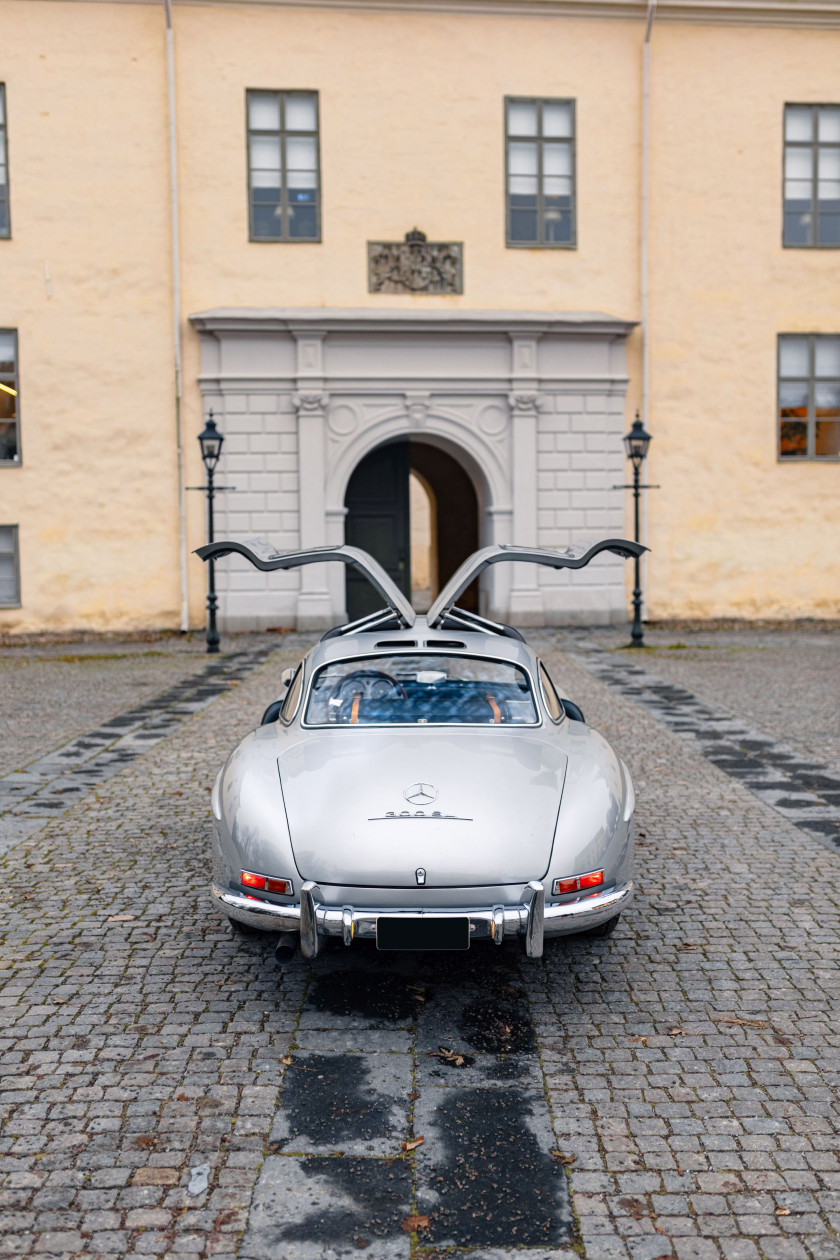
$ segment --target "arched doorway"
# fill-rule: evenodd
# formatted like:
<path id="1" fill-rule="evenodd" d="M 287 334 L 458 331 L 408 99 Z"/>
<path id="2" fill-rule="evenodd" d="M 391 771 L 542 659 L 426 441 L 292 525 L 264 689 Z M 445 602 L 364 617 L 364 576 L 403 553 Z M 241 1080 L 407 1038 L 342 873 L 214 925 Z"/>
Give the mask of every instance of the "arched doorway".
<path id="1" fill-rule="evenodd" d="M 478 499 L 472 480 L 459 462 L 440 447 L 414 440 L 401 439 L 376 448 L 359 463 L 349 481 L 345 497 L 345 542 L 366 549 L 378 560 L 410 600 L 413 589 L 426 606 L 469 554 L 479 547 Z M 347 611 L 351 621 L 376 610 L 382 603 L 365 579 L 349 570 L 347 576 Z M 470 587 L 459 602 L 464 608 L 478 611 L 477 589 Z M 416 507 L 412 521 L 412 496 Z"/>

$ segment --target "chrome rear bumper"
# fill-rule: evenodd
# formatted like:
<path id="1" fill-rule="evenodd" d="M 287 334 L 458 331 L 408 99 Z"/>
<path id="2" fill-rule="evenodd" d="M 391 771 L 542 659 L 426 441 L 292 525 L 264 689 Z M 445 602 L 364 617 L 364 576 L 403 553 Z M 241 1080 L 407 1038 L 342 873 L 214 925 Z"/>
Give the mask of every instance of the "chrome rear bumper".
<path id="1" fill-rule="evenodd" d="M 634 883 L 628 882 L 573 902 L 545 906 L 544 885 L 533 881 L 523 887 L 522 900 L 515 905 L 445 908 L 331 906 L 324 903 L 322 891 L 312 881 L 302 884 L 300 905 L 283 905 L 225 890 L 215 883 L 210 886 L 215 905 L 230 918 L 267 931 L 300 933 L 302 953 L 307 957 L 316 957 L 321 936 L 340 936 L 348 946 L 356 939 L 375 939 L 378 917 L 470 916 L 471 941 L 489 939 L 500 945 L 505 936 L 523 936 L 528 957 L 541 957 L 543 950 L 543 938 L 584 931 L 607 922 L 631 903 Z"/>

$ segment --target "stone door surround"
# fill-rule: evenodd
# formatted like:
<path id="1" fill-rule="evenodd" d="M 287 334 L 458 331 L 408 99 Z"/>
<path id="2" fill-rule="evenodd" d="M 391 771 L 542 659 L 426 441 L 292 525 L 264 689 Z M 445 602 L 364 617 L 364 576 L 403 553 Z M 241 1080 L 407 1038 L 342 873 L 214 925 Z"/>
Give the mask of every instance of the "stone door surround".
<path id="1" fill-rule="evenodd" d="M 225 478 L 238 488 L 221 501 L 217 529 L 235 535 L 265 534 L 286 550 L 344 541 L 344 495 L 353 468 L 377 445 L 400 436 L 442 447 L 460 461 L 475 483 L 482 520 L 482 541 L 554 547 L 624 528 L 624 496 L 610 487 L 622 479 L 626 340 L 634 324 L 603 313 L 391 309 L 219 308 L 190 316 L 200 336 L 202 415 L 212 406 L 225 437 Z M 578 574 L 572 586 L 566 574 L 503 566 L 492 569 L 482 600 L 487 613 L 521 624 L 624 620 L 624 580 L 620 560 Z M 345 612 L 342 566 L 316 566 L 270 578 L 219 565 L 221 624 L 231 630 L 282 624 L 309 629 L 335 624 Z"/>

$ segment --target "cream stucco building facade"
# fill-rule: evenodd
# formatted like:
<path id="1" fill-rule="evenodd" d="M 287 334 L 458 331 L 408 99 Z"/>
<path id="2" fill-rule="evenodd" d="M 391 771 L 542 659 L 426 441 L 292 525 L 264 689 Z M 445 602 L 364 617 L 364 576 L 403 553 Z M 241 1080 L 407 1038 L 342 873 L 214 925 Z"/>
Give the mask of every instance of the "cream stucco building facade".
<path id="1" fill-rule="evenodd" d="M 197 436 L 211 407 L 225 438 L 217 532 L 266 535 L 284 549 L 398 535 L 403 491 L 388 500 L 381 468 L 418 468 L 436 489 L 437 536 L 549 546 L 630 528 L 621 437 L 639 408 L 652 435 L 646 519 L 648 616 L 835 616 L 840 614 L 840 421 L 840 291 L 831 206 L 840 204 L 839 135 L 840 0 L 659 0 L 299 0 L 0 0 L 0 78 L 9 217 L 0 244 L 0 386 L 6 382 L 6 458 L 0 458 L 0 631 L 201 625 L 205 574 L 190 552 L 205 539 Z M 483 609 L 518 623 L 620 621 L 627 615 L 626 572 L 607 560 L 569 582 L 548 571 L 501 574 L 479 594 Z M 270 581 L 232 562 L 219 567 L 223 626 L 325 625 L 347 610 L 343 578 L 324 565 Z M 803 242 L 804 161 L 811 161 L 823 239 Z M 782 235 L 785 203 L 799 214 Z M 444 568 L 456 544 L 440 542 Z"/>

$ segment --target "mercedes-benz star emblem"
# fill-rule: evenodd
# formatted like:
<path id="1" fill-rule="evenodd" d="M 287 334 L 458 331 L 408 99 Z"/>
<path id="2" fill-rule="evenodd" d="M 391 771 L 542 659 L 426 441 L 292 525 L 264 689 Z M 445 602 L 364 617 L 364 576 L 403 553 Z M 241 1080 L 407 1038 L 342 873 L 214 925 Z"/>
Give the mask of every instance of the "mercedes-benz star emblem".
<path id="1" fill-rule="evenodd" d="M 437 789 L 432 785 L 428 783 L 419 782 L 411 785 L 405 789 L 403 794 L 405 798 L 409 803 L 420 806 L 433 803 L 438 797 L 439 793 Z"/>

